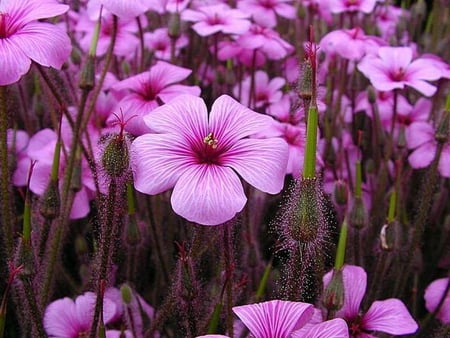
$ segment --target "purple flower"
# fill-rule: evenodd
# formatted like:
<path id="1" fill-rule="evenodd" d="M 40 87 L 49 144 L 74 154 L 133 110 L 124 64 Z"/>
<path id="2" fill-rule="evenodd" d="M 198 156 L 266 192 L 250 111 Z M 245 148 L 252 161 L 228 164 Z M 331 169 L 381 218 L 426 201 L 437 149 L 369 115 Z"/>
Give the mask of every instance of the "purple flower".
<path id="1" fill-rule="evenodd" d="M 246 202 L 246 197 L 239 176 L 256 188 L 265 192 L 275 194 L 282 190 L 287 159 L 287 144 L 280 138 L 257 139 L 248 137 L 270 126 L 272 118 L 256 113 L 240 104 L 229 96 L 223 95 L 214 102 L 209 115 L 203 99 L 188 95 L 182 95 L 155 110 L 144 118 L 145 123 L 154 133 L 142 135 L 133 142 L 131 147 L 136 189 L 146 194 L 157 194 L 173 188 L 171 201 L 174 211 L 190 221 L 206 225 L 217 225 L 232 219 L 237 212 L 242 210 Z"/>
<path id="2" fill-rule="evenodd" d="M 277 20 L 276 15 L 286 18 L 291 19 L 295 18 L 296 12 L 295 8 L 290 4 L 291 0 L 240 0 L 238 3 L 238 8 L 247 13 L 252 13 L 252 17 L 255 22 L 263 26 L 272 28 L 276 26 Z"/>
<path id="3" fill-rule="evenodd" d="M 227 34 L 241 34 L 247 31 L 252 23 L 247 19 L 249 15 L 237 9 L 233 9 L 224 3 L 220 3 L 215 5 L 203 6 L 195 10 L 187 9 L 182 12 L 181 16 L 182 20 L 196 22 L 191 28 L 201 36 L 208 36 L 220 32 Z"/>
<path id="4" fill-rule="evenodd" d="M 382 39 L 372 36 L 367 36 L 361 28 L 355 28 L 353 29 L 345 29 L 332 31 L 323 37 L 320 42 L 320 46 L 326 53 L 335 53 L 343 58 L 351 60 L 358 60 L 371 51 L 375 52 L 379 47 L 386 44 Z"/>
<path id="5" fill-rule="evenodd" d="M 99 0 L 100 3 L 108 10 L 115 15 L 121 18 L 134 18 L 144 13 L 152 7 L 154 0 Z"/>
<path id="6" fill-rule="evenodd" d="M 428 167 L 431 163 L 436 155 L 437 145 L 435 138 L 435 131 L 432 125 L 425 121 L 418 121 L 410 124 L 407 128 L 405 134 L 408 148 L 414 149 L 408 158 L 409 163 L 413 168 L 418 169 Z M 444 177 L 450 177 L 450 143 L 448 142 L 444 144 L 438 165 L 439 173 Z"/>
<path id="7" fill-rule="evenodd" d="M 0 4 L 0 85 L 8 85 L 16 82 L 30 69 L 31 61 L 47 67 L 61 68 L 62 65 L 69 56 L 71 49 L 71 44 L 67 35 L 62 28 L 39 20 L 64 14 L 70 7 L 51 0 L 39 1 L 15 0 L 2 0 Z"/>
<path id="8" fill-rule="evenodd" d="M 344 306 L 336 313 L 336 317 L 344 318 L 348 325 L 351 337 L 367 338 L 376 337 L 369 333 L 372 331 L 384 332 L 393 335 L 402 335 L 415 333 L 418 328 L 417 322 L 413 319 L 405 305 L 398 299 L 393 298 L 380 301 L 375 301 L 370 307 L 367 312 L 362 314 L 360 311 L 360 305 L 366 290 L 367 282 L 367 275 L 362 267 L 350 265 L 344 265 L 342 272 L 344 285 Z M 332 276 L 331 270 L 323 277 L 324 287 L 328 285 Z"/>
<path id="9" fill-rule="evenodd" d="M 96 299 L 96 295 L 91 292 L 87 292 L 79 296 L 74 301 L 67 297 L 54 301 L 47 306 L 44 316 L 44 327 L 46 332 L 49 337 L 58 338 L 77 338 L 83 336 L 89 332 L 93 317 Z M 103 319 L 105 323 L 109 322 L 116 316 L 117 308 L 115 303 L 109 299 L 105 297 L 103 303 Z"/>
<path id="10" fill-rule="evenodd" d="M 171 56 L 171 39 L 168 34 L 168 28 L 158 28 L 152 32 L 144 33 L 144 40 L 145 44 L 155 55 L 156 59 L 166 60 L 170 60 Z M 179 54 L 179 50 L 184 47 L 188 44 L 188 40 L 185 35 L 181 35 L 180 37 L 175 40 L 175 56 Z"/>
<path id="11" fill-rule="evenodd" d="M 306 337 L 313 338 L 326 337 L 343 338 L 348 337 L 348 331 L 347 326 L 343 320 L 337 319 L 317 324 L 308 324 L 314 313 L 314 309 L 312 305 L 307 303 L 277 300 L 274 300 L 266 302 L 233 307 L 235 313 L 247 327 L 255 338 L 270 338 L 275 337 L 280 338 L 297 337 L 301 338 Z"/>
<path id="12" fill-rule="evenodd" d="M 372 12 L 375 7 L 377 0 L 332 0 L 327 2 L 332 13 L 355 12 L 359 11 L 368 14 Z"/>
<path id="13" fill-rule="evenodd" d="M 143 117 L 161 104 L 159 103 L 166 103 L 181 94 L 200 95 L 200 88 L 196 86 L 190 86 L 175 84 L 185 79 L 192 73 L 190 69 L 179 67 L 163 61 L 158 61 L 150 70 L 128 78 L 118 83 L 114 86 L 114 90 L 127 92 L 118 104 L 118 110 L 122 111 L 124 116 L 124 120 L 130 120 L 126 125 L 125 130 L 130 133 L 136 135 L 140 135 L 149 131 L 148 127 L 143 123 Z M 111 115 L 107 122 L 113 122 L 115 117 Z"/>
<path id="14" fill-rule="evenodd" d="M 421 93 L 426 96 L 431 96 L 436 92 L 437 88 L 425 81 L 431 81 L 439 79 L 442 75 L 442 73 L 431 60 L 425 58 L 412 60 L 413 52 L 411 48 L 407 47 L 380 47 L 377 55 L 370 54 L 364 57 L 360 62 L 357 67 L 370 81 L 377 90 L 384 91 L 391 91 L 395 89 L 402 89 L 406 86 L 412 87 Z"/>
<path id="15" fill-rule="evenodd" d="M 424 297 L 425 299 L 425 306 L 429 312 L 434 312 L 437 308 L 442 298 L 447 287 L 450 282 L 449 278 L 444 278 L 438 279 L 429 284 L 425 291 Z M 447 292 L 441 307 L 437 313 L 436 316 L 442 323 L 446 324 L 450 324 L 450 292 Z"/>

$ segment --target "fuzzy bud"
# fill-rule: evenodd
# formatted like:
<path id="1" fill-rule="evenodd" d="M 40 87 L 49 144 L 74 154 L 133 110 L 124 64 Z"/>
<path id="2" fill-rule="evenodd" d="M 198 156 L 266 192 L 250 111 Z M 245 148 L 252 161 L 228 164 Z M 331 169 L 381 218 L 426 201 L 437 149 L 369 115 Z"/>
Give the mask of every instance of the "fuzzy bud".
<path id="1" fill-rule="evenodd" d="M 391 223 L 384 224 L 380 232 L 380 236 L 379 237 L 382 250 L 389 251 L 393 250 L 395 246 L 395 241 L 396 237 L 395 230 L 395 225 L 393 222 Z"/>
<path id="2" fill-rule="evenodd" d="M 59 215 L 60 209 L 60 195 L 59 191 L 58 182 L 53 180 L 50 180 L 49 184 L 46 189 L 44 193 L 41 197 L 41 201 L 40 212 L 42 216 L 49 220 L 53 220 Z"/>
<path id="3" fill-rule="evenodd" d="M 133 297 L 133 292 L 129 285 L 127 284 L 123 284 L 120 288 L 121 297 L 122 299 L 125 304 L 130 305 L 132 301 Z"/>
<path id="4" fill-rule="evenodd" d="M 366 224 L 367 214 L 366 209 L 364 205 L 364 203 L 361 197 L 355 197 L 353 206 L 350 212 L 349 223 L 354 227 L 358 229 L 362 229 Z"/>
<path id="5" fill-rule="evenodd" d="M 299 92 L 298 94 L 301 99 L 309 104 L 311 100 L 312 96 L 312 90 L 313 86 L 312 79 L 312 73 L 313 71 L 311 63 L 307 59 L 304 63 L 302 68 L 303 72 L 299 85 Z"/>
<path id="6" fill-rule="evenodd" d="M 81 160 L 77 160 L 74 164 L 72 173 L 72 177 L 70 187 L 74 192 L 79 192 L 82 188 L 82 169 Z"/>
<path id="7" fill-rule="evenodd" d="M 371 86 L 369 86 L 368 89 L 368 100 L 370 104 L 375 104 L 377 99 L 377 95 L 375 89 Z"/>
<path id="8" fill-rule="evenodd" d="M 339 180 L 335 182 L 333 194 L 334 194 L 334 198 L 337 204 L 343 206 L 347 205 L 348 199 L 348 186 L 346 182 L 341 180 Z"/>
<path id="9" fill-rule="evenodd" d="M 127 228 L 126 235 L 126 242 L 129 246 L 133 247 L 139 244 L 141 240 L 141 236 L 138 224 L 137 223 L 136 218 L 134 215 L 130 215 Z"/>
<path id="10" fill-rule="evenodd" d="M 290 235 L 294 240 L 307 242 L 312 240 L 316 237 L 320 221 L 321 205 L 316 187 L 317 179 L 307 179 L 303 178 L 300 184 L 300 199 L 295 209 L 293 218 L 289 225 L 289 231 Z"/>
<path id="11" fill-rule="evenodd" d="M 335 312 L 341 309 L 344 303 L 344 298 L 345 290 L 344 286 L 342 270 L 340 269 L 338 270 L 334 270 L 330 281 L 324 291 L 323 296 L 322 302 L 325 308 L 329 311 Z"/>
<path id="12" fill-rule="evenodd" d="M 109 142 L 106 146 L 102 156 L 102 164 L 104 169 L 109 176 L 116 177 L 121 177 L 128 170 L 129 166 L 129 154 L 127 145 L 125 139 L 120 135 L 115 135 Z"/>

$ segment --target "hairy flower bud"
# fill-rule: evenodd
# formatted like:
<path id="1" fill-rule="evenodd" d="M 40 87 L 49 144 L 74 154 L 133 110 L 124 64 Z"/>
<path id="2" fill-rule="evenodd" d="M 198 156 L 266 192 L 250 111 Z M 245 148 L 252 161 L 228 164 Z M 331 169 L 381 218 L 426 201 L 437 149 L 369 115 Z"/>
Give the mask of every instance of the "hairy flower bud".
<path id="1" fill-rule="evenodd" d="M 319 224 L 320 221 L 321 205 L 316 187 L 316 179 L 302 179 L 301 184 L 300 196 L 298 204 L 295 208 L 293 218 L 289 225 L 289 231 L 292 238 L 298 241 L 311 241 L 316 237 Z"/>
<path id="2" fill-rule="evenodd" d="M 180 14 L 177 12 L 171 14 L 169 19 L 168 30 L 168 34 L 170 38 L 175 39 L 179 38 L 181 35 L 181 25 Z"/>
<path id="3" fill-rule="evenodd" d="M 126 173 L 129 167 L 129 153 L 127 144 L 124 138 L 119 134 L 114 136 L 108 143 L 105 148 L 102 157 L 102 164 L 104 169 L 109 176 L 115 177 L 119 177 Z"/>
<path id="4" fill-rule="evenodd" d="M 53 180 L 50 180 L 49 184 L 46 189 L 44 193 L 41 197 L 41 201 L 40 212 L 42 216 L 49 220 L 53 220 L 59 215 L 60 209 L 60 195 L 59 191 L 58 182 Z"/>
<path id="5" fill-rule="evenodd" d="M 345 290 L 344 286 L 342 270 L 341 269 L 337 270 L 334 270 L 330 281 L 323 293 L 322 302 L 325 308 L 329 311 L 335 312 L 341 309 L 344 303 L 344 296 Z"/>
<path id="6" fill-rule="evenodd" d="M 122 299 L 125 304 L 130 305 L 132 301 L 133 297 L 133 292 L 129 285 L 127 284 L 123 284 L 120 288 L 121 297 Z"/>
<path id="7" fill-rule="evenodd" d="M 93 56 L 89 55 L 84 66 L 82 67 L 80 75 L 79 84 L 79 88 L 88 91 L 92 90 L 95 84 L 95 56 Z"/>

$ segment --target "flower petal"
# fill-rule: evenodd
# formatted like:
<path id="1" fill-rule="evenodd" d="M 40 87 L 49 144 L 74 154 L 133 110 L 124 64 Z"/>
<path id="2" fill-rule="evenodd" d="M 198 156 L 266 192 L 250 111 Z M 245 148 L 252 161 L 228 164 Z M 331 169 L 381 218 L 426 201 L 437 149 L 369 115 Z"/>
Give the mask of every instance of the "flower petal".
<path id="1" fill-rule="evenodd" d="M 131 164 L 133 171 L 135 188 L 139 191 L 148 194 L 158 194 L 174 187 L 178 179 L 189 166 L 193 159 L 190 154 L 190 149 L 186 148 L 186 143 L 179 137 L 173 135 L 163 134 L 145 134 L 135 139 L 131 146 Z"/>
<path id="2" fill-rule="evenodd" d="M 232 167 L 245 180 L 253 186 L 262 191 L 273 194 L 279 193 L 283 186 L 288 158 L 288 145 L 282 138 L 269 138 L 267 139 L 244 139 L 239 141 L 226 152 L 220 159 L 221 164 Z"/>
<path id="3" fill-rule="evenodd" d="M 31 64 L 31 60 L 22 50 L 21 46 L 15 42 L 8 38 L 4 39 L 0 39 L 0 84 L 1 86 L 12 84 L 20 80 L 21 76 L 28 72 Z"/>
<path id="4" fill-rule="evenodd" d="M 428 123 L 424 121 L 420 121 L 418 122 L 414 122 L 409 125 L 406 130 L 405 135 L 407 143 L 408 148 L 413 149 L 418 147 L 426 143 L 433 143 L 434 137 L 435 132 L 433 127 Z"/>
<path id="5" fill-rule="evenodd" d="M 375 301 L 371 306 L 363 318 L 363 328 L 367 330 L 372 330 L 386 333 L 394 335 L 400 335 L 413 334 L 418 330 L 418 325 L 412 317 L 403 302 L 398 299 L 393 298 L 381 301 Z"/>
<path id="6" fill-rule="evenodd" d="M 48 305 L 45 311 L 43 322 L 44 327 L 46 332 L 49 337 L 76 337 L 80 331 L 80 327 L 76 311 L 75 304 L 72 299 L 67 297 L 65 298 L 56 300 Z"/>
<path id="7" fill-rule="evenodd" d="M 16 0 L 12 1 L 0 1 L 0 12 L 7 13 L 13 18 L 16 25 L 18 26 L 22 26 L 32 21 L 57 16 L 62 14 L 68 11 L 70 7 L 67 5 L 58 3 L 57 1 L 51 0 L 32 1 L 26 0 Z"/>
<path id="8" fill-rule="evenodd" d="M 233 145 L 239 140 L 261 131 L 266 128 L 270 128 L 272 121 L 273 121 L 271 117 L 257 113 L 244 106 L 234 99 L 227 95 L 222 95 L 213 103 L 209 119 L 209 124 L 211 129 L 222 146 L 228 147 Z"/>
<path id="9" fill-rule="evenodd" d="M 242 210 L 247 200 L 245 196 L 241 181 L 234 171 L 230 168 L 213 165 L 204 164 L 202 165 L 192 165 L 185 170 L 178 180 L 174 187 L 171 199 L 172 206 L 174 211 L 181 216 L 192 222 L 205 225 L 218 225 L 227 221 L 233 218 L 235 214 Z"/>
<path id="10" fill-rule="evenodd" d="M 45 66 L 49 66 L 60 69 L 62 65 L 68 58 L 71 51 L 71 43 L 69 38 L 62 28 L 45 22 L 31 22 L 12 35 L 9 39 L 15 42 L 29 58 L 41 65 Z"/>
<path id="11" fill-rule="evenodd" d="M 314 310 L 313 305 L 300 302 L 273 300 L 266 302 L 233 307 L 233 311 L 242 321 L 256 338 L 269 338 L 273 337 L 282 338 L 289 337 L 293 331 L 299 329 L 309 321 L 313 314 Z"/>
<path id="12" fill-rule="evenodd" d="M 153 110 L 152 113 L 144 117 L 144 121 L 151 130 L 158 133 L 167 134 L 173 134 L 182 136 L 186 141 L 191 140 L 195 143 L 202 141 L 205 136 L 209 133 L 207 120 L 208 114 L 206 106 L 204 102 L 201 98 L 189 95 L 180 95 L 168 103 Z"/>
<path id="13" fill-rule="evenodd" d="M 443 296 L 449 282 L 450 282 L 448 277 L 435 280 L 426 288 L 424 296 L 425 300 L 425 306 L 429 312 L 434 312 L 439 304 Z M 436 317 L 446 324 L 450 324 L 450 293 L 448 293 Z"/>
<path id="14" fill-rule="evenodd" d="M 292 338 L 331 338 L 329 337 L 338 338 L 348 338 L 349 336 L 348 326 L 344 320 L 339 318 L 329 320 L 321 323 L 313 325 L 307 330 L 301 330 L 297 331 L 292 334 Z"/>
<path id="15" fill-rule="evenodd" d="M 436 151 L 436 146 L 433 142 L 429 142 L 420 146 L 414 151 L 409 155 L 408 160 L 412 168 L 417 169 L 428 167 L 434 159 Z"/>

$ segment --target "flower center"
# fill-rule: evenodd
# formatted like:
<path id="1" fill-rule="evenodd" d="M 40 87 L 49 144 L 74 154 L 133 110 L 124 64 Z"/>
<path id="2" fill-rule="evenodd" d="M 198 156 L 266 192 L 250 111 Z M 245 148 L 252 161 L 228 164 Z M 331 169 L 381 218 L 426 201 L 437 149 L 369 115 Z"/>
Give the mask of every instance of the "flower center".
<path id="1" fill-rule="evenodd" d="M 405 71 L 401 66 L 397 71 L 393 72 L 390 73 L 390 78 L 394 81 L 402 81 L 404 78 Z"/>
<path id="2" fill-rule="evenodd" d="M 198 158 L 199 163 L 214 164 L 218 164 L 219 155 L 222 153 L 222 150 L 218 150 L 219 140 L 215 136 L 213 132 L 209 132 L 202 140 L 203 146 L 199 149 L 198 147 L 196 151 Z"/>
<path id="3" fill-rule="evenodd" d="M 0 39 L 6 38 L 10 35 L 8 31 L 7 33 L 6 17 L 7 19 L 8 15 L 9 14 L 0 12 Z"/>

